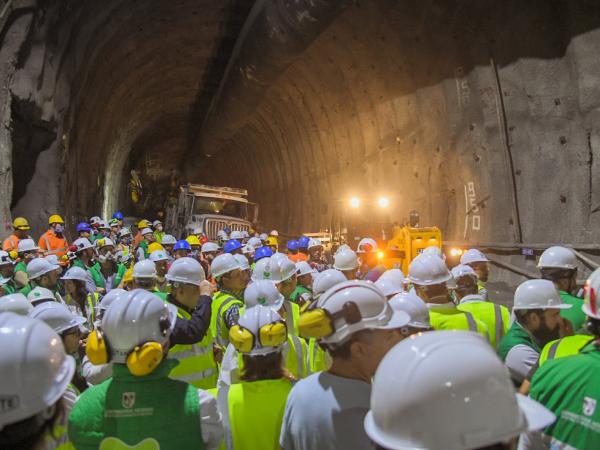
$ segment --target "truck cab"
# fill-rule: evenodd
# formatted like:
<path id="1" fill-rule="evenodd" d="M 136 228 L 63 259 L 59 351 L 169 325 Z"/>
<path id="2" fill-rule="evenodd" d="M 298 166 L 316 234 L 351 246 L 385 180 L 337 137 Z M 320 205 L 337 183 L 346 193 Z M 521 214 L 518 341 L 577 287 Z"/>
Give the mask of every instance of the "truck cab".
<path id="1" fill-rule="evenodd" d="M 258 205 L 247 200 L 247 190 L 239 188 L 227 187 L 219 187 L 189 183 L 180 187 L 180 191 L 177 204 L 167 210 L 167 223 L 168 229 L 173 230 L 177 237 L 183 237 L 193 233 L 197 228 L 211 240 L 216 241 L 218 231 L 228 227 L 232 230 L 249 231 L 258 218 Z"/>

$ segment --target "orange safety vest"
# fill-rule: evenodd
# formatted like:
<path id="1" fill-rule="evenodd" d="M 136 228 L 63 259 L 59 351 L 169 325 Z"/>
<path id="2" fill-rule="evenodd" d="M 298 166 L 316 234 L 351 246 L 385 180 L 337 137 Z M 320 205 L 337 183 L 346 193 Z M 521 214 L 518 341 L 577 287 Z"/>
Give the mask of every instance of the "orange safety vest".
<path id="1" fill-rule="evenodd" d="M 42 251 L 43 250 L 45 255 L 55 254 L 59 259 L 67 253 L 68 247 L 68 243 L 66 239 L 57 237 L 52 230 L 49 230 L 41 236 L 38 245 Z"/>
<path id="2" fill-rule="evenodd" d="M 5 239 L 3 243 L 2 248 L 4 251 L 9 252 L 13 250 L 17 251 L 18 249 L 18 244 L 20 240 L 17 236 L 13 234 L 6 239 Z"/>
<path id="3" fill-rule="evenodd" d="M 308 256 L 302 253 L 298 252 L 297 254 L 289 254 L 287 255 L 290 260 L 295 263 L 302 261 L 306 261 L 308 260 Z"/>

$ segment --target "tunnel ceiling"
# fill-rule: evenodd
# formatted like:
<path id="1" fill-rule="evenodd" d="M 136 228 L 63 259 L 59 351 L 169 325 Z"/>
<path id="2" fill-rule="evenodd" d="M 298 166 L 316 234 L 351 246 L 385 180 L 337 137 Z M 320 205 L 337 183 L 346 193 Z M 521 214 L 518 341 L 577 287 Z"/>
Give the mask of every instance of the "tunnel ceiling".
<path id="1" fill-rule="evenodd" d="M 134 1 L 41 3 L 22 14 L 23 42 L 19 47 L 14 95 L 36 103 L 36 123 L 55 124 L 56 143 L 47 151 L 40 147 L 35 174 L 14 212 L 27 212 L 27 205 L 43 189 L 36 185 L 50 159 L 56 172 L 57 198 L 44 204 L 66 209 L 72 220 L 126 203 L 126 185 L 130 169 L 141 171 L 149 206 L 163 204 L 173 173 L 185 180 L 248 188 L 251 198 L 262 205 L 261 225 L 297 232 L 315 230 L 344 222 L 402 222 L 412 208 L 420 211 L 423 224 L 441 226 L 447 238 L 455 240 L 514 242 L 588 242 L 598 238 L 600 191 L 592 176 L 598 169 L 600 74 L 597 51 L 600 46 L 600 7 L 594 1 L 394 1 L 390 0 L 348 1 Z M 354 217 L 343 202 L 352 194 L 365 198 L 388 195 L 392 206 L 384 214 L 367 205 Z"/>

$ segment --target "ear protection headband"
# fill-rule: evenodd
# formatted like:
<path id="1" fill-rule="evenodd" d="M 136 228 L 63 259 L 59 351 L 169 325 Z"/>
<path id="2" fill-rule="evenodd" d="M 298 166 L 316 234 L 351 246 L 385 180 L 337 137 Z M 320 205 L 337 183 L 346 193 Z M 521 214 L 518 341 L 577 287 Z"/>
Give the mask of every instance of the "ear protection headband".
<path id="1" fill-rule="evenodd" d="M 135 376 L 144 376 L 152 373 L 161 362 L 163 358 L 163 348 L 160 342 L 154 341 L 150 341 L 134 347 L 132 351 L 127 355 L 126 364 L 129 371 Z M 86 348 L 86 355 L 92 364 L 97 365 L 106 364 L 110 362 L 110 349 L 108 341 L 104 337 L 102 332 L 99 327 L 88 336 Z M 170 327 L 170 320 L 167 318 L 161 318 L 159 324 L 161 332 L 165 337 Z"/>
<path id="2" fill-rule="evenodd" d="M 229 333 L 229 337 L 230 341 L 239 352 L 244 353 L 250 353 L 257 342 L 263 347 L 278 347 L 287 341 L 287 326 L 282 320 L 262 326 L 259 330 L 257 337 L 249 330 L 238 324 L 231 327 Z"/>
<path id="3" fill-rule="evenodd" d="M 351 301 L 345 303 L 340 311 L 335 313 L 331 313 L 325 309 L 317 307 L 317 303 L 315 300 L 304 313 L 300 315 L 299 324 L 299 331 L 301 336 L 308 339 L 312 338 L 321 339 L 332 335 L 336 330 L 334 325 L 335 321 L 341 318 L 349 325 L 356 324 L 362 320 L 362 316 L 357 304 Z"/>

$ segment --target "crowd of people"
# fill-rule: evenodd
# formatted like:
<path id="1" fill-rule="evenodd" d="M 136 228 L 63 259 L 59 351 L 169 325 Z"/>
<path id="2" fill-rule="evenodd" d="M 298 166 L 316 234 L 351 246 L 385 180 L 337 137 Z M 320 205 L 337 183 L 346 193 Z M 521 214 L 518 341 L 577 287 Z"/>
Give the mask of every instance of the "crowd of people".
<path id="1" fill-rule="evenodd" d="M 512 312 L 488 292 L 489 260 L 478 248 L 465 251 L 458 265 L 449 269 L 440 247 L 428 247 L 411 262 L 408 273 L 381 264 L 376 240 L 366 237 L 353 249 L 345 244 L 327 252 L 320 240 L 303 236 L 281 245 L 279 234 L 223 229 L 212 242 L 200 229 L 181 240 L 170 234 L 161 221 L 141 220 L 131 228 L 125 226 L 123 214 L 117 211 L 109 221 L 94 217 L 75 226 L 76 239 L 67 242 L 64 219 L 57 215 L 49 217 L 49 228 L 36 242 L 26 219 L 17 217 L 0 253 L 0 449 L 167 449 L 312 450 L 335 449 L 600 449 L 600 396 L 594 376 L 600 365 L 600 312 L 598 308 L 600 269 L 590 275 L 581 298 L 576 296 L 578 266 L 576 254 L 566 247 L 550 247 L 539 257 L 540 278 L 524 281 L 515 291 Z"/>

